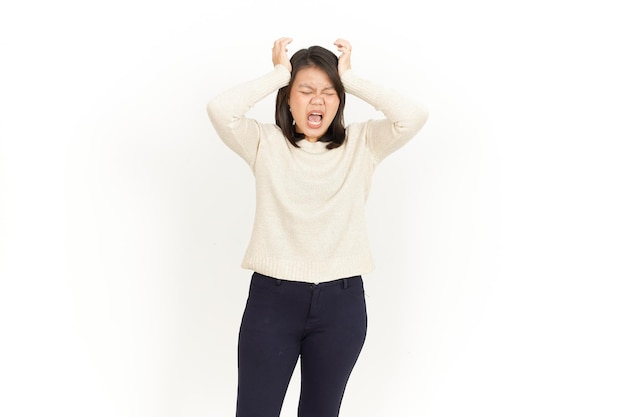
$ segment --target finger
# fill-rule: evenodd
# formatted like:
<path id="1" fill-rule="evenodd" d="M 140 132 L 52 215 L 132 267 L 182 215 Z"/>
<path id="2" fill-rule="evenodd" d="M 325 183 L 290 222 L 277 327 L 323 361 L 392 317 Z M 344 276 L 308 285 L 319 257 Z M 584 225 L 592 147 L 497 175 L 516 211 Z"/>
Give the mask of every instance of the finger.
<path id="1" fill-rule="evenodd" d="M 352 48 L 350 42 L 344 39 L 340 38 L 339 38 L 335 41 L 334 45 L 336 45 L 339 49 L 339 50 L 343 52 L 347 52 L 351 51 Z"/>
<path id="2" fill-rule="evenodd" d="M 275 44 L 279 44 L 287 42 L 290 42 L 292 39 L 288 37 L 282 37 L 275 40 Z"/>
<path id="3" fill-rule="evenodd" d="M 274 47 L 280 50 L 284 49 L 286 52 L 286 46 L 290 43 L 292 42 L 292 38 L 287 37 L 283 37 L 278 39 L 274 42 Z"/>

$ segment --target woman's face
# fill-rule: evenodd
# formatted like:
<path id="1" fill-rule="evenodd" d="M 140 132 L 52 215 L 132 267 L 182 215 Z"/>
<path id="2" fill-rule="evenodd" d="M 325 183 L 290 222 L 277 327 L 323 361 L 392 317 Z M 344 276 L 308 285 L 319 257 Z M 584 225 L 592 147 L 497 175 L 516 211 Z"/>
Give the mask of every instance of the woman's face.
<path id="1" fill-rule="evenodd" d="M 296 132 L 304 134 L 306 140 L 313 142 L 324 136 L 335 117 L 339 107 L 340 99 L 330 79 L 324 71 L 316 67 L 307 67 L 299 70 L 296 75 L 289 96 L 289 107 L 296 126 Z"/>

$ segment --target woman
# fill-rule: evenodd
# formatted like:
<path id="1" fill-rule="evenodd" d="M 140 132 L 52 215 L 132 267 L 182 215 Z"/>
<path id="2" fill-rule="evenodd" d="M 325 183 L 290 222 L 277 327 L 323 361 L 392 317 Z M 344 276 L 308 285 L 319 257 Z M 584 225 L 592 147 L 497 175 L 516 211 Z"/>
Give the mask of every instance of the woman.
<path id="1" fill-rule="evenodd" d="M 289 60 L 286 47 L 293 39 L 282 38 L 275 41 L 272 52 L 274 69 L 261 77 L 222 93 L 208 104 L 208 114 L 221 140 L 247 162 L 254 173 L 256 184 L 256 214 L 251 238 L 241 266 L 253 271 L 248 298 L 239 333 L 237 417 L 278 417 L 290 379 L 299 357 L 301 368 L 301 387 L 298 417 L 337 417 L 348 379 L 365 340 L 367 321 L 362 275 L 373 269 L 365 222 L 365 204 L 376 164 L 414 137 L 428 119 L 426 111 L 411 101 L 359 77 L 350 69 L 351 45 L 341 38 L 335 42 L 341 56 L 319 46 L 299 50 Z M 384 119 L 367 121 L 344 127 L 343 118 L 346 92 L 366 101 L 384 114 Z M 244 116 L 251 106 L 277 90 L 275 124 L 261 123 Z"/>

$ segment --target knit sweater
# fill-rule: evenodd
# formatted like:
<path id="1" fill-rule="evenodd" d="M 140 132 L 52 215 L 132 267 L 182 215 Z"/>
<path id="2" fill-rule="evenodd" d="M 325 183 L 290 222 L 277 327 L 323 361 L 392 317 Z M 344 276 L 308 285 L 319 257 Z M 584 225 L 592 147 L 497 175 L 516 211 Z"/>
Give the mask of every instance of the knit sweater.
<path id="1" fill-rule="evenodd" d="M 259 122 L 244 115 L 257 102 L 286 85 L 290 79 L 290 72 L 285 66 L 277 65 L 271 72 L 233 88 L 217 96 L 207 106 L 208 114 L 216 131 L 225 144 L 245 160 L 255 176 L 256 194 L 256 212 L 251 236 L 241 267 L 280 279 L 316 283 L 368 273 L 373 270 L 374 264 L 367 233 L 365 206 L 370 189 L 373 172 L 380 161 L 414 137 L 427 120 L 427 111 L 412 101 L 359 77 L 351 70 L 344 71 L 341 79 L 346 92 L 363 100 L 382 112 L 385 118 L 349 124 L 346 129 L 346 140 L 340 147 L 328 150 L 324 142 L 298 141 L 299 148 L 295 147 L 286 139 L 277 125 Z"/>

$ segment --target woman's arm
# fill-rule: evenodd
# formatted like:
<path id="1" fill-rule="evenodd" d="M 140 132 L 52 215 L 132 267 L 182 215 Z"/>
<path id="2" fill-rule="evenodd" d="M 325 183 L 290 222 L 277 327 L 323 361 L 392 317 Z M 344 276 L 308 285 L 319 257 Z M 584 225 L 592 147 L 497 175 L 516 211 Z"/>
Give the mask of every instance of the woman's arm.
<path id="1" fill-rule="evenodd" d="M 427 110 L 408 98 L 363 79 L 357 77 L 351 69 L 350 59 L 352 48 L 349 42 L 343 39 L 338 39 L 335 43 L 341 53 L 339 58 L 338 69 L 347 93 L 352 94 L 365 101 L 384 114 L 386 118 L 381 120 L 374 120 L 367 122 L 366 135 L 366 141 L 378 163 L 385 157 L 402 146 L 418 133 L 427 120 L 428 114 Z"/>
<path id="2" fill-rule="evenodd" d="M 288 68 L 279 64 L 270 72 L 254 80 L 249 81 L 222 93 L 208 103 L 207 110 L 209 117 L 216 131 L 225 144 L 243 158 L 251 167 L 254 163 L 260 138 L 261 129 L 258 121 L 244 117 L 253 105 L 273 92 L 286 85 L 290 78 L 290 72 Z"/>
<path id="3" fill-rule="evenodd" d="M 376 160 L 378 162 L 405 144 L 416 135 L 428 119 L 428 110 L 414 101 L 391 90 L 383 88 L 369 81 L 359 78 L 351 69 L 342 74 L 342 81 L 347 92 L 365 101 L 384 114 L 384 119 L 368 121 L 366 125 L 366 141 Z"/>

